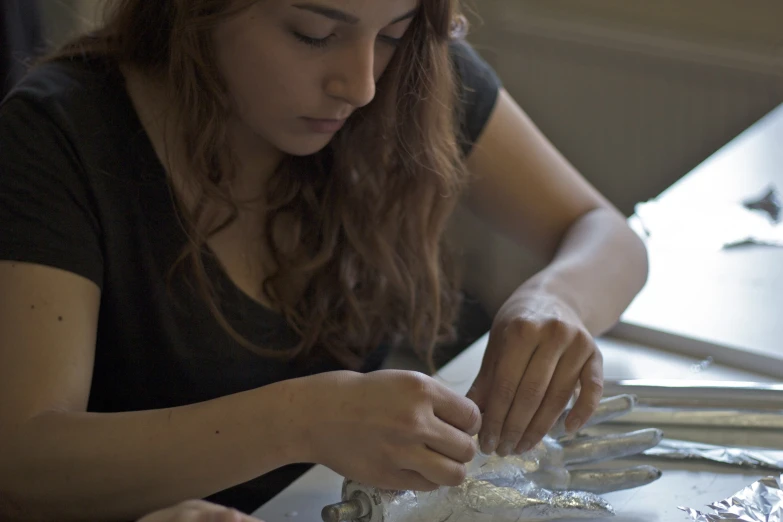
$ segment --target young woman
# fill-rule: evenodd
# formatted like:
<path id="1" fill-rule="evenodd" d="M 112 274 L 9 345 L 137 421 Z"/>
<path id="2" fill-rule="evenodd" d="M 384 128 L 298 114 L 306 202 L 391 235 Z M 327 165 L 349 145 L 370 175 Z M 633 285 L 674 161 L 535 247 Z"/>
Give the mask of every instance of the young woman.
<path id="1" fill-rule="evenodd" d="M 491 68 L 462 40 L 466 27 L 453 0 L 115 0 L 103 27 L 70 43 L 35 68 L 5 100 L 0 111 L 0 409 L 0 508 L 3 520 L 129 520 L 188 499 L 203 499 L 249 512 L 273 496 L 314 463 L 382 488 L 427 490 L 460 482 L 475 451 L 472 436 L 478 433 L 483 452 L 521 452 L 538 442 L 559 416 L 578 384 L 581 392 L 567 425 L 574 430 L 589 417 L 601 395 L 602 360 L 592 338 L 611 327 L 644 283 L 647 271 L 645 248 L 618 213 L 550 145 L 501 86 Z M 452 336 L 459 303 L 459 279 L 443 239 L 445 225 L 460 198 L 549 265 L 519 287 L 495 317 L 484 363 L 468 397 L 458 396 L 431 378 L 412 372 L 377 370 L 390 346 L 407 341 L 430 359 L 433 349 Z"/>

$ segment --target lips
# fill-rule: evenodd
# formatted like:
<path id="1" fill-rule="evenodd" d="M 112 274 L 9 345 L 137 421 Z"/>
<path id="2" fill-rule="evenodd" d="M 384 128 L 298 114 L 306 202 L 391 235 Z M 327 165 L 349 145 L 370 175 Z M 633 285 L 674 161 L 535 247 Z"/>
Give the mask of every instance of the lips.
<path id="1" fill-rule="evenodd" d="M 325 119 L 309 118 L 303 118 L 304 120 L 312 131 L 320 133 L 334 133 L 338 131 L 343 127 L 347 120 L 343 119 L 329 118 Z"/>

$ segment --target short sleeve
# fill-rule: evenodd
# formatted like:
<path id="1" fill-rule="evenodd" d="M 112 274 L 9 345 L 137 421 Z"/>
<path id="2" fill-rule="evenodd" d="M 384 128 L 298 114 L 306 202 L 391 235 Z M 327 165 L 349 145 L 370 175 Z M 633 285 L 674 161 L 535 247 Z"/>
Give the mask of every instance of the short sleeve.
<path id="1" fill-rule="evenodd" d="M 78 274 L 102 286 L 103 262 L 98 221 L 90 201 L 87 179 L 71 142 L 61 127 L 54 123 L 50 110 L 44 108 L 42 103 L 12 95 L 0 108 L 0 259 L 46 265 Z"/>
<path id="2" fill-rule="evenodd" d="M 463 40 L 457 40 L 450 45 L 451 55 L 456 71 L 460 103 L 458 107 L 460 127 L 460 142 L 464 155 L 467 156 L 481 134 L 494 109 L 502 84 L 495 71 L 476 51 L 472 46 Z"/>

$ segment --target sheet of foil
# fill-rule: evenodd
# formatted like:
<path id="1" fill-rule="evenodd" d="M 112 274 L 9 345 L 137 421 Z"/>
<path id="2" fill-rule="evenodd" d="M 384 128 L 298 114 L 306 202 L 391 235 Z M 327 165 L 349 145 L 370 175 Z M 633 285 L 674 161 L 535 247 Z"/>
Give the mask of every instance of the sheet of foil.
<path id="1" fill-rule="evenodd" d="M 629 394 L 636 395 L 639 406 L 663 408 L 690 408 L 704 410 L 740 410 L 781 412 L 783 401 L 783 383 L 774 383 L 731 381 L 713 381 L 678 379 L 632 379 L 628 380 L 608 380 L 604 383 L 605 395 Z"/>
<path id="2" fill-rule="evenodd" d="M 746 522 L 783 522 L 783 474 L 778 477 L 768 477 L 756 482 L 740 491 L 731 497 L 709 505 L 714 513 L 704 513 L 688 507 L 678 507 L 689 515 L 694 522 L 715 522 L 728 520 Z"/>
<path id="3" fill-rule="evenodd" d="M 644 452 L 644 456 L 681 460 L 702 460 L 733 465 L 746 468 L 776 470 L 783 471 L 783 451 L 764 449 L 749 449 L 719 446 L 701 443 L 668 439 L 663 439 L 659 445 Z"/>
<path id="4" fill-rule="evenodd" d="M 659 408 L 638 406 L 635 410 L 619 419 L 607 422 L 607 424 L 635 424 L 651 426 L 669 425 L 678 426 L 767 429 L 774 430 L 783 430 L 783 412 L 738 410 L 730 409 L 701 409 L 679 408 Z"/>

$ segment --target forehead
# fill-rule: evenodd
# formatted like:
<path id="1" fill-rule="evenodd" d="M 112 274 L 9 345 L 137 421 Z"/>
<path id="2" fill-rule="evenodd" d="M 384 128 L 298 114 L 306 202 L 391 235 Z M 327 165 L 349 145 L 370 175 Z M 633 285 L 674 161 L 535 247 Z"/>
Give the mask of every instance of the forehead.
<path id="1" fill-rule="evenodd" d="M 358 20 L 357 24 L 366 25 L 386 25 L 395 19 L 408 13 L 418 7 L 421 0 L 277 0 L 276 2 L 280 8 L 296 11 L 298 6 L 308 6 L 328 9 L 341 12 L 350 15 Z"/>

